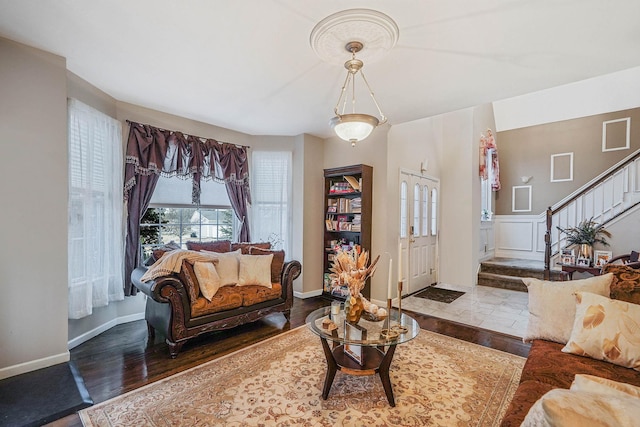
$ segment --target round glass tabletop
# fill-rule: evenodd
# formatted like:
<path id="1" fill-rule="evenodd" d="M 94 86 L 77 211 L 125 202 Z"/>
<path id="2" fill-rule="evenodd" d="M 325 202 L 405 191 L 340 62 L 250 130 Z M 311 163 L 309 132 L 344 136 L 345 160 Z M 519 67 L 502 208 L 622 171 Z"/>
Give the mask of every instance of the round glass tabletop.
<path id="1" fill-rule="evenodd" d="M 368 320 L 363 316 L 357 324 L 346 323 L 343 306 L 338 314 L 331 315 L 331 306 L 326 306 L 318 309 L 310 313 L 306 319 L 306 323 L 310 330 L 322 338 L 341 344 L 352 344 L 366 346 L 381 346 L 396 345 L 409 341 L 417 336 L 420 329 L 416 320 L 403 312 L 399 319 L 398 309 L 392 309 L 390 315 L 390 323 L 387 319 L 376 321 Z"/>

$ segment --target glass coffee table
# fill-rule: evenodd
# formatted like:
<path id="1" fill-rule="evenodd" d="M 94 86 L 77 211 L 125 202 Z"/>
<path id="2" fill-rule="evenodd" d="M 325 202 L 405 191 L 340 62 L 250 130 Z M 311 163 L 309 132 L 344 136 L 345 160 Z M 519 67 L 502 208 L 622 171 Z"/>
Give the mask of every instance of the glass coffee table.
<path id="1" fill-rule="evenodd" d="M 364 315 L 356 325 L 345 323 L 344 311 L 342 307 L 339 314 L 331 315 L 331 307 L 322 307 L 309 314 L 306 319 L 306 324 L 311 331 L 320 337 L 327 363 L 327 371 L 323 388 L 322 399 L 327 400 L 335 375 L 338 370 L 350 375 L 362 376 L 379 374 L 389 404 L 394 408 L 395 402 L 392 386 L 389 375 L 389 370 L 396 346 L 409 341 L 417 336 L 420 328 L 416 320 L 403 312 L 400 317 L 397 309 L 392 309 L 390 315 L 391 329 L 385 320 L 367 320 Z M 337 328 L 332 330 L 327 321 L 332 321 Z M 401 326 L 405 332 L 398 332 L 397 324 Z M 385 334 L 389 328 L 392 333 Z"/>

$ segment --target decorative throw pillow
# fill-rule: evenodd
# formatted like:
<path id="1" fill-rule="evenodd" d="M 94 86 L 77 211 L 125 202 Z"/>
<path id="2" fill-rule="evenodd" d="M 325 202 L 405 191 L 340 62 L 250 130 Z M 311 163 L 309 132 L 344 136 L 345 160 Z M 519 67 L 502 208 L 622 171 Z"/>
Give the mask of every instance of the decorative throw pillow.
<path id="1" fill-rule="evenodd" d="M 270 288 L 272 287 L 271 276 L 271 263 L 273 259 L 273 254 L 269 255 L 240 255 L 240 261 L 238 286 L 253 285 L 258 285 Z"/>
<path id="2" fill-rule="evenodd" d="M 239 243 L 231 243 L 231 250 L 234 251 L 241 248 L 242 254 L 250 254 L 250 247 L 257 247 L 263 249 L 271 249 L 271 242 L 260 242 L 256 243 L 246 242 Z"/>
<path id="3" fill-rule="evenodd" d="M 614 300 L 598 295 L 587 292 L 577 292 L 575 297 L 577 301 L 575 319 L 572 332 L 569 340 L 562 351 L 601 360 L 607 361 L 617 365 L 640 370 L 640 305 Z"/>
<path id="4" fill-rule="evenodd" d="M 610 297 L 613 299 L 629 302 L 636 304 L 640 304 L 640 270 L 624 265 L 614 264 L 604 265 L 603 272 L 613 274 L 613 280 L 611 286 Z"/>
<path id="5" fill-rule="evenodd" d="M 196 242 L 190 241 L 186 242 L 187 249 L 197 251 L 209 251 L 219 253 L 223 253 L 231 251 L 231 242 L 228 240 L 220 240 L 222 241 L 200 242 Z"/>
<path id="6" fill-rule="evenodd" d="M 230 285 L 234 285 L 238 283 L 239 262 L 239 258 L 241 254 L 240 250 L 231 252 L 221 253 L 204 250 L 200 252 L 208 254 L 213 259 L 217 259 L 218 263 L 216 267 L 217 272 L 220 277 L 222 287 L 223 286 Z"/>
<path id="7" fill-rule="evenodd" d="M 271 250 L 263 249 L 256 247 L 250 247 L 250 255 L 264 255 L 273 254 L 273 259 L 271 265 L 271 283 L 281 283 L 281 277 L 284 264 L 285 252 L 282 250 Z"/>
<path id="8" fill-rule="evenodd" d="M 619 382 L 608 379 L 586 374 L 576 374 L 575 378 L 569 390 L 588 392 L 616 396 L 632 396 L 640 399 L 640 387 L 635 386 L 627 383 Z"/>
<path id="9" fill-rule="evenodd" d="M 575 316 L 576 307 L 574 293 L 580 291 L 592 292 L 605 296 L 609 295 L 611 281 L 614 276 L 610 274 L 600 276 L 596 276 L 585 279 L 569 281 L 544 281 L 533 278 L 522 279 L 528 289 L 529 309 L 529 319 L 526 333 L 523 338 L 523 342 L 529 342 L 535 339 L 543 339 L 560 343 L 565 345 L 570 336 Z"/>
<path id="10" fill-rule="evenodd" d="M 221 286 L 221 282 L 219 274 L 217 272 L 213 262 L 201 262 L 199 261 L 194 263 L 194 271 L 199 283 L 200 291 L 209 302 Z"/>
<path id="11" fill-rule="evenodd" d="M 521 426 L 522 427 L 581 426 L 616 427 L 630 427 L 637 426 L 640 415 L 640 399 L 629 395 L 613 396 L 587 392 L 562 389 L 553 389 L 542 396 L 530 409 Z"/>

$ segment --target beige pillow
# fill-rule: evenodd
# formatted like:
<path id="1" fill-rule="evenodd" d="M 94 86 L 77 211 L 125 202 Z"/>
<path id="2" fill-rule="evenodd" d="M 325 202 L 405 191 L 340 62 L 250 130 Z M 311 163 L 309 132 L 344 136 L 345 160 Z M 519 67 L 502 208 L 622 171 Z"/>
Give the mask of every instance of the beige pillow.
<path id="1" fill-rule="evenodd" d="M 579 426 L 618 427 L 636 427 L 640 418 L 640 399 L 629 395 L 615 396 L 586 392 L 561 389 L 553 389 L 541 397 L 530 409 L 521 426 L 522 427 Z"/>
<path id="2" fill-rule="evenodd" d="M 208 255 L 213 259 L 218 259 L 218 264 L 216 265 L 216 269 L 221 281 L 221 286 L 234 285 L 238 283 L 239 263 L 239 258 L 241 254 L 241 250 L 239 248 L 237 251 L 221 253 L 203 250 L 200 252 Z"/>
<path id="3" fill-rule="evenodd" d="M 632 396 L 640 399 L 640 387 L 629 384 L 591 375 L 577 373 L 569 390 L 582 391 L 615 396 Z"/>
<path id="4" fill-rule="evenodd" d="M 221 282 L 219 274 L 217 272 L 213 262 L 195 262 L 193 266 L 196 277 L 198 281 L 200 290 L 203 295 L 209 302 L 221 286 Z"/>
<path id="5" fill-rule="evenodd" d="M 591 292 L 605 296 L 609 295 L 611 282 L 613 278 L 612 273 L 579 280 L 567 281 L 545 281 L 533 278 L 522 279 L 528 289 L 529 308 L 529 317 L 527 330 L 523 338 L 523 342 L 529 342 L 535 339 L 542 339 L 566 344 L 570 336 L 575 316 L 576 307 L 574 293 L 580 291 Z"/>
<path id="6" fill-rule="evenodd" d="M 578 292 L 575 297 L 577 301 L 575 320 L 570 338 L 562 352 L 576 354 L 610 362 L 617 365 L 640 370 L 640 305 L 614 300 L 598 295 L 586 292 Z"/>
<path id="7" fill-rule="evenodd" d="M 251 285 L 256 285 L 265 286 L 270 288 L 272 287 L 271 278 L 271 265 L 274 255 L 270 254 L 271 255 L 240 255 L 240 262 L 238 286 Z"/>

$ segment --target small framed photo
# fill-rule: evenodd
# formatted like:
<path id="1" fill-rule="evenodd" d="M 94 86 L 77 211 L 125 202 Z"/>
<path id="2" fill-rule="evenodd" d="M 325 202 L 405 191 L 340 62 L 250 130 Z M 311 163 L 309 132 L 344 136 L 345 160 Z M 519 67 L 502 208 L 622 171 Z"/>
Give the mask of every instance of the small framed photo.
<path id="1" fill-rule="evenodd" d="M 608 262 L 612 257 L 612 253 L 611 251 L 607 251 L 595 250 L 594 253 L 594 260 L 595 266 L 602 266 Z"/>
<path id="2" fill-rule="evenodd" d="M 578 259 L 577 257 L 576 265 L 581 266 L 589 267 L 590 265 L 590 261 L 588 258 L 584 258 L 580 257 Z"/>
<path id="3" fill-rule="evenodd" d="M 344 329 L 345 341 L 361 341 L 366 339 L 367 330 L 359 325 L 351 323 L 345 320 L 344 325 Z M 362 346 L 346 343 L 344 345 L 344 352 L 350 357 L 361 365 L 364 365 L 364 360 Z"/>
<path id="4" fill-rule="evenodd" d="M 576 260 L 574 251 L 575 250 L 566 248 L 561 250 L 560 261 L 561 264 L 570 265 L 574 265 Z"/>

